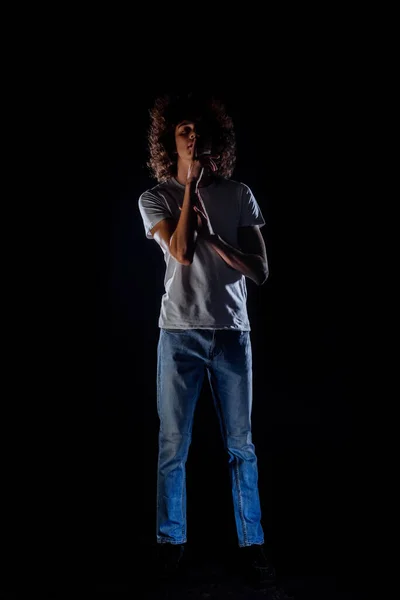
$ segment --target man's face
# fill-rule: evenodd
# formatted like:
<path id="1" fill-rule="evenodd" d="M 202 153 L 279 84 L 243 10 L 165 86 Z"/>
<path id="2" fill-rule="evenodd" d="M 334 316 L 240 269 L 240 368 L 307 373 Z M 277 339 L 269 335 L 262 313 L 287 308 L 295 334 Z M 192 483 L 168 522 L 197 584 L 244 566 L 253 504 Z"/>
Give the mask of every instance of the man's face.
<path id="1" fill-rule="evenodd" d="M 175 136 L 176 148 L 178 156 L 181 160 L 189 161 L 193 160 L 194 142 L 197 136 L 195 123 L 188 121 L 183 121 L 175 127 Z"/>

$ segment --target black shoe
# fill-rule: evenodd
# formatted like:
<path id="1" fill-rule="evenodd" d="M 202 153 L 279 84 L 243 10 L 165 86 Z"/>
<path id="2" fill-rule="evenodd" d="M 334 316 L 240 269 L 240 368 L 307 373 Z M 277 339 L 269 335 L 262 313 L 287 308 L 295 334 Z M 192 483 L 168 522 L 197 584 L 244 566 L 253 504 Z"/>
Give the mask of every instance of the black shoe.
<path id="1" fill-rule="evenodd" d="M 180 562 L 184 552 L 184 545 L 180 544 L 163 543 L 157 544 L 158 548 L 157 557 L 157 574 L 159 579 L 163 580 L 167 578 L 173 577 L 177 574 Z"/>
<path id="2" fill-rule="evenodd" d="M 250 579 L 264 583 L 275 583 L 276 573 L 266 553 L 265 547 L 261 545 L 250 545 L 252 546 L 240 547 L 239 550 L 239 560 L 245 575 L 250 577 Z"/>

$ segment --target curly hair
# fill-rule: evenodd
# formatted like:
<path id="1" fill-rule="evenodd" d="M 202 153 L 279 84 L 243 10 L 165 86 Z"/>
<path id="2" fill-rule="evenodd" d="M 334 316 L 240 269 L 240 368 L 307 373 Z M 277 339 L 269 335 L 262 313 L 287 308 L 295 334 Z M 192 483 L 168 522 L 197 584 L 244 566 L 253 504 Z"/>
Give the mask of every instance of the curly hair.
<path id="1" fill-rule="evenodd" d="M 192 121 L 210 132 L 212 143 L 212 154 L 220 156 L 216 161 L 219 175 L 226 178 L 230 178 L 234 169 L 236 161 L 236 143 L 233 123 L 231 117 L 227 115 L 224 104 L 219 100 L 213 97 L 209 98 L 191 93 L 183 96 L 175 96 L 165 95 L 157 98 L 152 109 L 150 109 L 150 125 L 147 138 L 150 157 L 147 164 L 153 177 L 159 182 L 164 182 L 169 180 L 177 174 L 177 157 L 175 139 L 175 127 L 184 120 Z"/>

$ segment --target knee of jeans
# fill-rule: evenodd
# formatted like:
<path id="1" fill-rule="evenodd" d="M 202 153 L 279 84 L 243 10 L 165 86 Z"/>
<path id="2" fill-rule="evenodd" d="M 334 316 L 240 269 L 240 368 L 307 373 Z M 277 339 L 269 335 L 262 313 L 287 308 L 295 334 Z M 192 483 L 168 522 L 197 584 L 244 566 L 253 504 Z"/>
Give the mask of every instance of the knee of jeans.
<path id="1" fill-rule="evenodd" d="M 180 444 L 184 441 L 189 439 L 190 441 L 192 435 L 191 431 L 180 430 L 176 428 L 176 425 L 172 426 L 168 426 L 168 423 L 164 422 L 159 430 L 159 439 L 172 444 Z"/>
<path id="2" fill-rule="evenodd" d="M 241 433 L 231 434 L 227 434 L 227 448 L 230 453 L 238 456 L 244 459 L 247 459 L 253 457 L 255 453 L 255 449 L 252 440 L 252 435 L 250 431 Z"/>
<path id="3" fill-rule="evenodd" d="M 159 437 L 159 446 L 165 453 L 174 454 L 187 451 L 191 442 L 191 432 L 179 432 L 160 430 Z"/>

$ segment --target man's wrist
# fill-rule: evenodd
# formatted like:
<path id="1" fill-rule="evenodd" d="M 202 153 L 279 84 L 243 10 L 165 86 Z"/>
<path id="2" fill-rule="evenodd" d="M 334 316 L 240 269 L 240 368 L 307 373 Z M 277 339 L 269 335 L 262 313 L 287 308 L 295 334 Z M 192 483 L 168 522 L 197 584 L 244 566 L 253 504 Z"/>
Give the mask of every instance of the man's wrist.
<path id="1" fill-rule="evenodd" d="M 185 186 L 189 193 L 189 196 L 191 201 L 195 201 L 197 198 L 197 180 L 193 179 L 193 180 L 188 181 Z"/>

